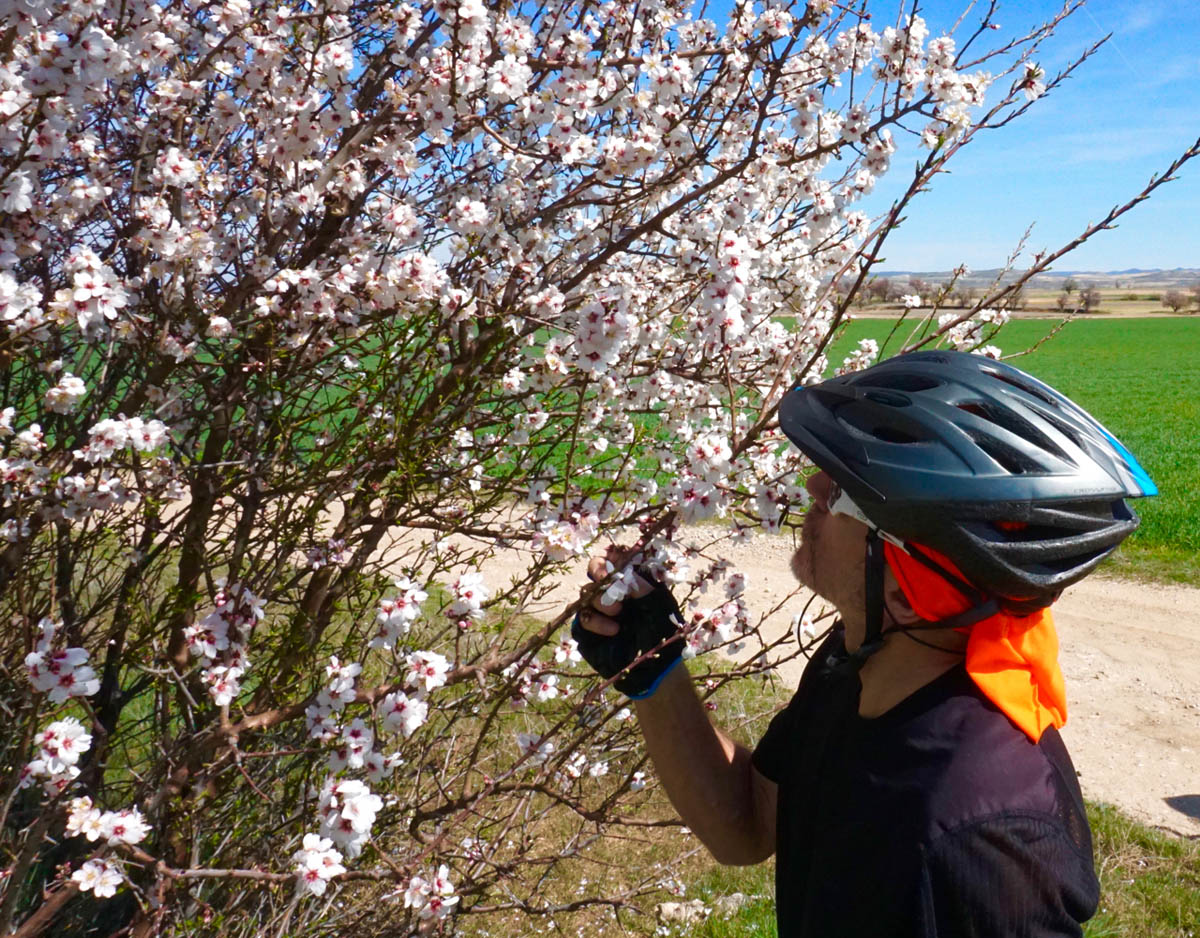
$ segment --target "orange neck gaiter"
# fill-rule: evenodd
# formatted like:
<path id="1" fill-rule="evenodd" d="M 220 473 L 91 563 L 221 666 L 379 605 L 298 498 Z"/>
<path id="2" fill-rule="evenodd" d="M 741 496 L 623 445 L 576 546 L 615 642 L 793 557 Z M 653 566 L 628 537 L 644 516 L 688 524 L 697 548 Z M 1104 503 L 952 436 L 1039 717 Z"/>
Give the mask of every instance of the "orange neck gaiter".
<path id="1" fill-rule="evenodd" d="M 1024 617 L 1001 612 L 974 624 L 968 631 L 965 668 L 982 692 L 1036 743 L 1048 726 L 1062 727 L 1067 719 L 1064 680 L 1058 664 L 1058 640 L 1049 608 Z M 915 614 L 926 621 L 935 622 L 970 609 L 973 602 L 930 568 L 890 543 L 884 542 L 885 558 Z M 950 560 L 935 551 L 918 545 L 920 550 L 955 575 L 967 579 Z"/>

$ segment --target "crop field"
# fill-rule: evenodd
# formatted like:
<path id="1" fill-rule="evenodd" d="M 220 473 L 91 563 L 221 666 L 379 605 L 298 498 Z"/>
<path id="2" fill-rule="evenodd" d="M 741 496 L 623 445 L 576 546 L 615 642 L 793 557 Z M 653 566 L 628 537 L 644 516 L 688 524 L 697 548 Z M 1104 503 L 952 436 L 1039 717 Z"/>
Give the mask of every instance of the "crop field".
<path id="1" fill-rule="evenodd" d="M 1178 287 L 1139 285 L 1133 288 L 1113 287 L 1095 287 L 1098 302 L 1086 315 L 1090 317 L 1168 317 L 1200 313 L 1200 301 L 1192 290 Z M 1068 296 L 1058 290 L 1044 289 L 1033 289 L 1023 292 L 1019 315 L 1026 317 L 1055 318 L 1071 312 L 1083 313 L 1079 291 Z M 888 318 L 897 316 L 903 308 L 894 300 L 886 303 L 870 301 L 852 309 L 853 315 L 871 318 Z M 1178 310 L 1171 309 L 1163 300 L 1171 293 L 1180 294 L 1185 304 Z M 966 308 L 952 304 L 946 308 L 951 311 Z"/>
<path id="2" fill-rule="evenodd" d="M 1159 497 L 1140 500 L 1134 505 L 1142 518 L 1141 526 L 1108 565 L 1113 572 L 1200 585 L 1200 389 L 1200 318 L 1170 317 L 1165 318 L 1077 319 L 1033 352 L 1010 361 L 1052 385 L 1085 407 L 1136 455 L 1161 490 Z M 1056 324 L 1046 320 L 1019 319 L 1009 323 L 994 341 L 1007 356 L 1036 345 Z M 863 337 L 882 341 L 892 328 L 888 320 L 864 319 L 849 323 L 829 358 L 839 361 Z M 885 353 L 895 352 L 912 329 L 905 323 Z"/>

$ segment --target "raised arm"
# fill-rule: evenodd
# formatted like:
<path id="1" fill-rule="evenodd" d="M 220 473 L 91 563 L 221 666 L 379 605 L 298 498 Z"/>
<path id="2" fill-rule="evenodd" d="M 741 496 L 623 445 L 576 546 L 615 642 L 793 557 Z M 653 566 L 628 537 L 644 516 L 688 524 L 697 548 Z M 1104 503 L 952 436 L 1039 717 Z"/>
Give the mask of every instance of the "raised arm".
<path id="1" fill-rule="evenodd" d="M 760 863 L 775 852 L 777 786 L 759 773 L 751 763 L 751 750 L 735 742 L 709 721 L 708 716 L 694 689 L 685 668 L 679 667 L 668 673 L 653 696 L 636 702 L 636 712 L 655 770 L 680 817 L 702 841 L 718 862 L 730 865 L 748 865 Z"/>
<path id="2" fill-rule="evenodd" d="M 632 696 L 651 759 L 674 808 L 720 863 L 743 866 L 763 861 L 775 852 L 776 786 L 753 767 L 750 752 L 712 725 L 679 658 L 678 645 L 631 671 L 622 671 L 643 648 L 669 647 L 674 626 L 670 616 L 679 609 L 661 584 L 651 596 L 652 586 L 639 578 L 629 605 L 597 603 L 581 615 L 575 631 L 582 655 L 605 676 L 627 675 L 615 685 Z M 612 562 L 623 562 L 618 552 L 593 560 L 588 574 L 595 580 L 606 576 Z M 647 633 L 633 636 L 631 630 Z"/>

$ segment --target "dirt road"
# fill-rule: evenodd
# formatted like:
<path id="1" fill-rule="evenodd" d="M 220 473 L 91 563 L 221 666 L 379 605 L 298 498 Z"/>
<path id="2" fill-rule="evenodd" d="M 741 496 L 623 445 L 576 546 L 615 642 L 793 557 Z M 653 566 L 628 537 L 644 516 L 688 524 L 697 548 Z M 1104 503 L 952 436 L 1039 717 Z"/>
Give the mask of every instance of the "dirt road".
<path id="1" fill-rule="evenodd" d="M 1113 803 L 1140 820 L 1187 837 L 1200 837 L 1200 590 L 1177 586 L 1149 585 L 1094 576 L 1070 589 L 1055 607 L 1069 707 L 1069 720 L 1062 732 L 1074 760 L 1086 798 Z M 752 612 L 771 609 L 795 589 L 787 565 L 791 538 L 759 536 L 744 544 L 724 546 L 723 553 L 748 575 Z M 483 569 L 490 582 L 500 582 L 525 569 L 529 557 L 514 549 Z M 552 614 L 577 594 L 583 564 L 545 600 L 544 613 Z M 804 604 L 800 596 L 767 621 L 767 638 L 789 628 L 791 615 Z M 784 679 L 794 686 L 801 664 L 784 669 Z"/>

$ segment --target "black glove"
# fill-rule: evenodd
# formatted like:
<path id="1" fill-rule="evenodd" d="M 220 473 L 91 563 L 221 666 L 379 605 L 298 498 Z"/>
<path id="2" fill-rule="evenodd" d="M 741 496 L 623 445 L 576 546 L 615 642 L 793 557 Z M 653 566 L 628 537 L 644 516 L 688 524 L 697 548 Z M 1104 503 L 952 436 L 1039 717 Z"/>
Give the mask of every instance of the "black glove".
<path id="1" fill-rule="evenodd" d="M 654 588 L 642 597 L 629 597 L 623 600 L 621 610 L 613 617 L 621 627 L 615 636 L 604 636 L 583 628 L 578 613 L 575 618 L 571 633 L 583 658 L 603 677 L 610 678 L 624 670 L 630 663 L 672 636 L 676 639 L 626 672 L 613 686 L 633 699 L 645 699 L 655 691 L 665 674 L 679 662 L 684 645 L 678 626 L 681 621 L 680 610 L 670 591 L 643 568 L 634 570 Z"/>

